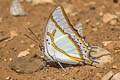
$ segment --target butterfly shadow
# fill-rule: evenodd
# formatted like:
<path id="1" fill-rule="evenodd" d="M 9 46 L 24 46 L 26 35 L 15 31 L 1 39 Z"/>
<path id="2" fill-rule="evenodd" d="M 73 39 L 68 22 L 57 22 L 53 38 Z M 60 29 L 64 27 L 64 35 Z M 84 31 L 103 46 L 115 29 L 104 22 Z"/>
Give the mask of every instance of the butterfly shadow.
<path id="1" fill-rule="evenodd" d="M 64 67 L 63 68 L 71 67 L 84 66 L 86 65 L 84 64 L 80 64 L 74 65 L 62 63 L 60 64 Z M 49 67 L 60 68 L 61 68 L 59 64 L 56 62 L 47 62 L 47 65 L 49 65 Z"/>

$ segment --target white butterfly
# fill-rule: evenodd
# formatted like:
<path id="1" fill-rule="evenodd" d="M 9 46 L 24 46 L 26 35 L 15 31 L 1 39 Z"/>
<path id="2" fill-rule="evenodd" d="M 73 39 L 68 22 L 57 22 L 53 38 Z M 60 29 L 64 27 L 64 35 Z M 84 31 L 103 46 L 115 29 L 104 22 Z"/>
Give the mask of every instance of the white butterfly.
<path id="1" fill-rule="evenodd" d="M 95 63 L 99 63 L 95 61 L 94 62 L 93 58 L 90 53 L 95 51 L 92 51 L 92 48 L 97 48 L 95 47 L 90 47 L 85 41 L 83 37 L 81 36 L 83 36 L 82 32 L 82 28 L 81 24 L 79 29 L 78 27 L 78 29 L 80 36 L 78 34 L 71 24 L 70 23 L 64 10 L 62 6 L 57 6 L 57 8 L 53 11 L 48 20 L 48 21 L 45 34 L 44 41 L 44 46 L 39 46 L 41 51 L 42 51 L 45 56 L 52 61 L 57 62 L 61 67 L 64 71 L 66 70 L 62 67 L 61 63 L 72 64 L 91 64 L 95 62 Z M 36 37 L 36 39 L 40 41 L 37 37 L 32 31 L 32 30 L 28 28 L 32 34 Z M 41 44 L 41 42 L 38 42 L 33 39 L 30 37 L 26 35 L 29 38 L 36 42 Z"/>
<path id="2" fill-rule="evenodd" d="M 46 57 L 52 61 L 54 61 L 58 63 L 63 68 L 60 63 L 73 64 L 84 64 L 82 63 L 88 64 L 92 64 L 94 62 L 91 58 L 90 51 L 91 51 L 91 47 L 88 46 L 88 45 L 83 38 L 79 36 L 77 32 L 75 31 L 73 27 L 69 21 L 65 12 L 62 6 L 57 6 L 57 7 L 52 13 L 49 18 L 46 29 L 44 41 L 44 49 L 45 50 L 41 49 Z M 42 48 L 41 46 L 40 48 Z"/>

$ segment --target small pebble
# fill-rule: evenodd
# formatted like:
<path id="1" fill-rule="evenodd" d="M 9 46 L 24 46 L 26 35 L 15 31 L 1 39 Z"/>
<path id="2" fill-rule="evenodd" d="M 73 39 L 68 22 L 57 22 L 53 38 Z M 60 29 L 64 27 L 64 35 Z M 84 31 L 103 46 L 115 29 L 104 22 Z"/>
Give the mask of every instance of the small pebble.
<path id="1" fill-rule="evenodd" d="M 30 3 L 34 0 L 26 0 L 26 2 Z"/>
<path id="2" fill-rule="evenodd" d="M 66 74 L 62 74 L 62 77 L 66 76 L 64 75 Z"/>
<path id="3" fill-rule="evenodd" d="M 88 18 L 85 22 L 87 23 L 85 24 L 89 24 L 90 22 L 90 20 Z"/>
<path id="4" fill-rule="evenodd" d="M 9 80 L 12 78 L 9 76 L 4 79 Z"/>
<path id="5" fill-rule="evenodd" d="M 12 58 L 9 58 L 9 61 L 12 61 Z"/>
<path id="6" fill-rule="evenodd" d="M 112 20 L 111 19 L 110 24 L 114 26 L 115 25 L 117 24 L 117 20 Z"/>
<path id="7" fill-rule="evenodd" d="M 29 25 L 27 26 L 31 25 L 31 22 L 26 22 L 26 25 Z"/>
<path id="8" fill-rule="evenodd" d="M 18 35 L 16 31 L 10 31 L 10 37 L 13 38 L 17 36 L 18 36 Z"/>
<path id="9" fill-rule="evenodd" d="M 120 36 L 117 38 L 120 39 Z"/>
<path id="10" fill-rule="evenodd" d="M 99 26 L 101 24 L 98 22 L 97 21 L 96 26 Z"/>
<path id="11" fill-rule="evenodd" d="M 5 43 L 3 43 L 1 47 L 2 48 L 6 47 L 8 45 Z"/>
<path id="12" fill-rule="evenodd" d="M 90 7 L 90 11 L 93 11 L 91 12 L 95 11 L 96 8 L 94 7 Z"/>
<path id="13" fill-rule="evenodd" d="M 114 3 L 118 3 L 118 0 L 113 0 Z"/>
<path id="14" fill-rule="evenodd" d="M 99 30 L 96 28 L 92 28 L 92 30 L 96 32 L 97 31 Z"/>
<path id="15" fill-rule="evenodd" d="M 111 49 L 112 50 L 116 48 L 120 48 L 120 44 L 119 46 L 120 42 L 120 41 L 113 41 L 106 46 L 107 49 Z"/>
<path id="16" fill-rule="evenodd" d="M 100 73 L 96 73 L 96 77 L 102 78 L 100 77 L 102 77 L 102 74 Z"/>
<path id="17" fill-rule="evenodd" d="M 53 0 L 33 0 L 32 3 L 32 5 L 36 5 L 46 3 L 53 3 Z"/>
<path id="18" fill-rule="evenodd" d="M 23 40 L 21 40 L 20 43 L 24 44 L 26 42 Z"/>
<path id="19" fill-rule="evenodd" d="M 5 63 L 7 60 L 8 59 L 4 59 Z"/>
<path id="20" fill-rule="evenodd" d="M 41 59 L 37 54 L 33 54 L 35 55 L 29 55 L 22 57 L 17 57 L 12 60 L 9 65 L 10 69 L 11 69 L 19 73 L 32 73 L 37 71 L 42 70 L 45 68 L 46 64 L 46 62 L 42 60 Z M 33 57 L 36 55 L 38 57 Z M 44 65 L 44 66 L 43 67 L 43 65 Z"/>
<path id="21" fill-rule="evenodd" d="M 120 80 L 120 72 L 116 74 L 112 77 L 112 79 L 110 80 Z"/>
<path id="22" fill-rule="evenodd" d="M 26 13 L 21 4 L 19 1 L 20 0 L 12 0 L 12 3 L 10 8 L 10 12 L 12 16 L 25 16 L 26 14 Z"/>
<path id="23" fill-rule="evenodd" d="M 26 0 L 19 0 L 20 2 L 24 2 Z"/>
<path id="24" fill-rule="evenodd" d="M 34 48 L 35 46 L 35 44 L 31 44 L 30 47 L 30 48 Z"/>
<path id="25" fill-rule="evenodd" d="M 112 42 L 113 41 L 102 41 L 103 45 L 106 46 Z"/>
<path id="26" fill-rule="evenodd" d="M 104 74 L 104 77 L 100 80 L 110 80 L 110 78 L 114 75 L 113 71 L 108 72 L 105 76 Z"/>
<path id="27" fill-rule="evenodd" d="M 101 12 L 99 14 L 101 18 L 103 16 L 103 12 Z"/>
<path id="28" fill-rule="evenodd" d="M 26 51 L 21 51 L 18 55 L 17 57 L 22 57 L 26 56 L 30 54 L 29 50 L 24 50 Z"/>
<path id="29" fill-rule="evenodd" d="M 120 16 L 120 12 L 116 12 L 116 14 L 119 18 Z"/>
<path id="30" fill-rule="evenodd" d="M 85 5 L 85 6 L 96 5 L 96 2 L 92 1 L 88 3 L 83 4 Z"/>
<path id="31" fill-rule="evenodd" d="M 113 59 L 110 55 L 111 53 L 103 48 L 98 46 L 96 46 L 95 45 L 96 49 L 92 49 L 92 50 L 97 52 L 93 53 L 92 51 L 91 56 L 95 57 L 95 61 L 99 62 L 99 65 L 98 63 L 94 63 L 92 64 L 98 67 L 104 67 L 106 65 L 104 64 L 111 63 L 112 63 Z"/>
<path id="32" fill-rule="evenodd" d="M 77 16 L 78 14 L 78 12 L 75 12 L 70 15 L 74 16 Z"/>
<path id="33" fill-rule="evenodd" d="M 112 69 L 117 69 L 118 68 L 115 64 L 114 66 L 113 64 Z"/>
<path id="34" fill-rule="evenodd" d="M 114 19 L 118 19 L 119 18 L 115 15 L 109 13 L 105 13 L 107 14 L 104 14 L 103 18 L 103 22 L 106 23 L 107 23 Z"/>

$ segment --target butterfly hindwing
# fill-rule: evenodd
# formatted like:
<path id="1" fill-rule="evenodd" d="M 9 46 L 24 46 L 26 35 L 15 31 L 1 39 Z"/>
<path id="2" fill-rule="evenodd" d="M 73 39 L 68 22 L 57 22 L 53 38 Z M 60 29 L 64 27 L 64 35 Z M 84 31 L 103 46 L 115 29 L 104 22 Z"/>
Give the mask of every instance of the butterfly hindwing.
<path id="1" fill-rule="evenodd" d="M 67 34 L 63 34 L 57 27 L 56 29 L 56 26 L 54 22 L 54 20 L 53 22 L 51 18 L 48 23 L 48 25 L 46 31 L 46 37 L 45 44 L 46 44 L 45 48 L 46 52 L 45 50 L 45 55 L 50 59 L 64 63 L 73 64 L 75 64 L 79 62 L 74 59 L 76 59 L 80 61 L 81 59 L 80 60 L 80 55 L 79 55 L 77 50 L 71 41 L 69 41 L 68 36 Z"/>

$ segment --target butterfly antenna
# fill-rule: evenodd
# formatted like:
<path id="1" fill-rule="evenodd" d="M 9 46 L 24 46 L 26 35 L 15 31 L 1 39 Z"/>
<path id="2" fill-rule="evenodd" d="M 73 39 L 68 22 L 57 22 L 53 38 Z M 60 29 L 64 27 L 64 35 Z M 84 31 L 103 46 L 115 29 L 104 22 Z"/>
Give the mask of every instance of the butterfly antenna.
<path id="1" fill-rule="evenodd" d="M 34 41 L 35 42 L 40 44 L 40 43 L 32 38 L 26 34 L 24 34 L 26 37 Z"/>
<path id="2" fill-rule="evenodd" d="M 57 62 L 64 72 L 66 72 L 66 71 L 60 62 L 57 61 Z"/>
<path id="3" fill-rule="evenodd" d="M 39 42 L 40 46 L 41 44 L 41 39 L 38 38 L 33 31 L 29 28 L 28 29 L 33 35 Z"/>
<path id="4" fill-rule="evenodd" d="M 65 73 L 66 71 L 62 65 L 59 61 L 55 61 L 57 60 L 52 57 L 53 56 L 51 56 L 56 63 L 58 63 L 58 64 L 62 69 Z M 54 53 L 55 58 L 56 58 L 56 57 Z M 53 52 L 55 53 L 55 51 Z"/>

